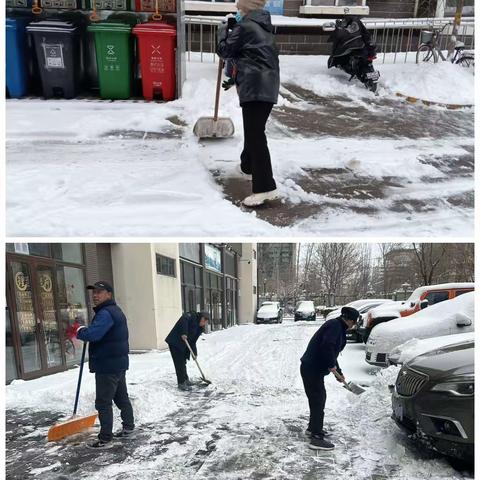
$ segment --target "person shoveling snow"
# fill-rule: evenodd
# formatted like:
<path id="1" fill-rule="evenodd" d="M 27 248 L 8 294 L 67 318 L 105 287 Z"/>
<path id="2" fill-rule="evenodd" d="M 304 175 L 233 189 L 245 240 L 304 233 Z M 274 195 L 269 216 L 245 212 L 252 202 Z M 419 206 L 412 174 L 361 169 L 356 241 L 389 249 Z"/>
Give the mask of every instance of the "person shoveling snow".
<path id="1" fill-rule="evenodd" d="M 324 412 L 326 400 L 325 378 L 331 371 L 339 382 L 348 385 L 338 364 L 337 357 L 346 345 L 346 330 L 353 327 L 360 313 L 352 307 L 343 307 L 339 317 L 326 321 L 317 331 L 310 341 L 304 354 L 301 359 L 301 365 L 300 370 L 310 409 L 310 417 L 306 435 L 310 437 L 309 448 L 316 450 L 333 450 L 335 445 L 326 439 L 329 433 L 324 430 Z M 352 386 L 346 387 L 355 393 L 361 393 Z"/>
<path id="2" fill-rule="evenodd" d="M 236 85 L 243 117 L 244 135 L 244 148 L 241 154 L 241 163 L 240 168 L 243 174 L 252 176 L 252 194 L 243 200 L 243 204 L 248 207 L 256 207 L 279 197 L 272 171 L 270 154 L 265 133 L 265 127 L 273 106 L 277 103 L 280 83 L 278 51 L 275 43 L 270 13 L 264 10 L 265 0 L 238 0 L 239 11 L 235 17 L 229 18 L 227 23 L 219 28 L 217 51 L 218 55 L 228 62 L 234 62 L 236 69 L 234 81 Z"/>
<path id="3" fill-rule="evenodd" d="M 164 340 L 168 344 L 174 365 L 179 389 L 186 391 L 191 390 L 194 383 L 190 381 L 187 372 L 186 363 L 192 352 L 192 357 L 196 362 L 197 352 L 196 343 L 201 334 L 204 332 L 204 328 L 209 320 L 209 314 L 206 312 L 190 312 L 182 315 Z M 211 383 L 206 380 L 202 372 L 202 379 L 205 384 Z"/>

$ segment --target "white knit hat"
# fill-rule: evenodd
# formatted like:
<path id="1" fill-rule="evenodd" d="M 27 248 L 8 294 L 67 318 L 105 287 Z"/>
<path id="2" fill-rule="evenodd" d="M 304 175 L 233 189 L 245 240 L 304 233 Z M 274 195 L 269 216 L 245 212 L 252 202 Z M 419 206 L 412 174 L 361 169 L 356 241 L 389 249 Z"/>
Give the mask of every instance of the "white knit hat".
<path id="1" fill-rule="evenodd" d="M 260 9 L 264 9 L 266 1 L 267 0 L 238 0 L 237 5 L 238 9 L 244 13 L 245 14 L 251 11 Z"/>

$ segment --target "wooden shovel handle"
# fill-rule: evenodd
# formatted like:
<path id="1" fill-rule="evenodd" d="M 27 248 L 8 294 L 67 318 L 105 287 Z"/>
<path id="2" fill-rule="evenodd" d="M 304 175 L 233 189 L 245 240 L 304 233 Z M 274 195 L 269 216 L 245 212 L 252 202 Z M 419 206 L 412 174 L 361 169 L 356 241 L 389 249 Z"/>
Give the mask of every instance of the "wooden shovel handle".
<path id="1" fill-rule="evenodd" d="M 216 93 L 215 101 L 214 118 L 214 122 L 216 122 L 218 118 L 219 104 L 220 93 L 220 89 L 222 74 L 224 63 L 223 59 L 219 58 L 219 62 L 217 78 Z"/>

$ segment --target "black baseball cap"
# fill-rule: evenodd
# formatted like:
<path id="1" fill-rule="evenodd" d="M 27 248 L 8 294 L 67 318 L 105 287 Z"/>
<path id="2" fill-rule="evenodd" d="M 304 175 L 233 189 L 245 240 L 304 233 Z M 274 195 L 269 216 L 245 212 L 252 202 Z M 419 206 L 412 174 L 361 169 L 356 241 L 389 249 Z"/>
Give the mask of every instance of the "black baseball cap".
<path id="1" fill-rule="evenodd" d="M 89 285 L 85 288 L 90 289 L 106 290 L 108 292 L 109 292 L 113 293 L 113 289 L 111 285 L 107 282 L 103 281 L 97 281 L 99 282 L 95 282 L 93 285 Z"/>
<path id="2" fill-rule="evenodd" d="M 341 315 L 347 320 L 355 321 L 359 318 L 359 313 L 356 309 L 351 307 L 346 306 L 341 309 Z"/>

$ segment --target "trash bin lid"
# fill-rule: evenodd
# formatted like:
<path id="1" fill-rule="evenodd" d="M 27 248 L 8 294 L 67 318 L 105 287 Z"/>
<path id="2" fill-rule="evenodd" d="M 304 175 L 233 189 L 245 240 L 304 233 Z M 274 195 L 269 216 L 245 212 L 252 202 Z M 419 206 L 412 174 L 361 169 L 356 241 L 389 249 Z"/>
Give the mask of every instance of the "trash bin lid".
<path id="1" fill-rule="evenodd" d="M 133 29 L 133 34 L 140 35 L 148 33 L 155 33 L 164 36 L 176 36 L 176 28 L 173 26 L 165 23 L 157 22 L 147 22 L 135 26 Z"/>
<path id="2" fill-rule="evenodd" d="M 75 22 L 71 21 L 67 21 L 52 19 L 48 20 L 35 21 L 31 23 L 26 27 L 29 32 L 36 32 L 34 31 L 43 32 L 56 32 L 60 31 L 66 33 L 74 33 L 80 28 Z"/>
<path id="3" fill-rule="evenodd" d="M 87 29 L 90 32 L 109 32 L 122 33 L 126 33 L 130 34 L 131 30 L 132 30 L 132 26 L 124 23 L 108 22 L 98 22 L 100 23 L 95 23 L 88 26 Z"/>

